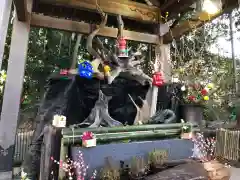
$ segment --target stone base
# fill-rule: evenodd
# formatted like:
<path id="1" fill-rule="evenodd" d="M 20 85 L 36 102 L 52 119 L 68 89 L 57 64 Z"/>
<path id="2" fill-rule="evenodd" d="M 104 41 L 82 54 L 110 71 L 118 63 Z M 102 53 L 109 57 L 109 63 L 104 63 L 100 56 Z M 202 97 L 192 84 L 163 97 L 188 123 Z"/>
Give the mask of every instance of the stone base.
<path id="1" fill-rule="evenodd" d="M 208 173 L 209 180 L 229 180 L 230 178 L 230 168 L 225 166 L 225 165 L 222 164 L 217 161 L 209 161 L 211 162 L 207 162 L 203 164 L 204 167 Z"/>
<path id="2" fill-rule="evenodd" d="M 222 164 L 216 161 L 212 161 L 206 163 L 194 162 L 195 161 L 180 165 L 179 165 L 175 167 L 162 171 L 150 176 L 146 177 L 146 180 L 188 180 L 192 179 L 197 180 L 229 180 L 230 178 L 230 168 L 226 167 Z"/>

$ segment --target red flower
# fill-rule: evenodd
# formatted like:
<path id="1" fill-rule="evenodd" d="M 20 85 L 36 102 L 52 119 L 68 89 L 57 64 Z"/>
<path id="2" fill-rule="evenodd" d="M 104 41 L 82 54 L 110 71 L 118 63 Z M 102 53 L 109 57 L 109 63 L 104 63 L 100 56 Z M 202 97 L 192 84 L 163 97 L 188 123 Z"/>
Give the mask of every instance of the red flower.
<path id="1" fill-rule="evenodd" d="M 196 97 L 192 95 L 187 98 L 191 101 L 195 101 L 196 99 Z"/>
<path id="2" fill-rule="evenodd" d="M 82 140 L 89 140 L 94 138 L 94 134 L 92 132 L 86 131 L 88 132 L 84 132 L 82 136 Z"/>
<path id="3" fill-rule="evenodd" d="M 202 89 L 201 92 L 202 95 L 205 96 L 209 93 L 208 92 L 206 89 Z"/>

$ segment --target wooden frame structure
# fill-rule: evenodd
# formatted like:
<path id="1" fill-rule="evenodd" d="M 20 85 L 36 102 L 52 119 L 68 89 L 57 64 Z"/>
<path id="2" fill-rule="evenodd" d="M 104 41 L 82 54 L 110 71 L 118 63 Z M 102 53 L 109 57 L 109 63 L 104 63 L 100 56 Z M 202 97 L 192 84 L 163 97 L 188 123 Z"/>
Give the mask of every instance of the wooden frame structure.
<path id="1" fill-rule="evenodd" d="M 12 179 L 12 171 L 15 135 L 16 131 L 19 109 L 19 105 L 24 77 L 25 64 L 27 54 L 30 26 L 37 26 L 87 34 L 91 33 L 92 25 L 87 21 L 90 20 L 95 24 L 99 22 L 99 17 L 96 15 L 95 0 L 12 0 L 2 0 L 0 4 L 0 68 L 1 65 L 5 41 L 8 27 L 8 23 L 10 15 L 12 2 L 14 3 L 15 17 L 13 24 L 12 38 L 8 66 L 7 77 L 4 94 L 0 124 L 0 180 L 5 180 Z M 186 11 L 196 0 L 170 0 L 163 4 L 164 0 L 148 0 L 149 5 L 128 0 L 97 0 L 98 3 L 104 11 L 110 15 L 109 22 L 110 26 L 114 25 L 115 17 L 114 15 L 119 14 L 124 17 L 125 27 L 133 30 L 124 30 L 124 35 L 126 39 L 131 40 L 158 45 L 155 52 L 162 54 L 160 58 L 162 63 L 162 67 L 167 68 L 166 59 L 170 57 L 170 50 L 167 43 L 172 41 L 172 39 L 190 31 L 194 27 L 201 26 L 204 22 L 198 20 L 192 21 L 186 21 L 172 28 L 170 32 L 159 38 L 159 32 L 161 20 L 161 16 L 168 12 L 170 18 L 177 18 L 178 14 Z M 99 31 L 98 35 L 117 38 L 117 29 L 112 27 L 106 27 Z M 231 8 L 237 6 L 237 0 L 226 0 L 224 3 L 225 8 Z M 71 13 L 71 17 L 67 16 Z M 166 45 L 162 45 L 163 41 Z M 152 112 L 155 112 L 153 107 Z"/>

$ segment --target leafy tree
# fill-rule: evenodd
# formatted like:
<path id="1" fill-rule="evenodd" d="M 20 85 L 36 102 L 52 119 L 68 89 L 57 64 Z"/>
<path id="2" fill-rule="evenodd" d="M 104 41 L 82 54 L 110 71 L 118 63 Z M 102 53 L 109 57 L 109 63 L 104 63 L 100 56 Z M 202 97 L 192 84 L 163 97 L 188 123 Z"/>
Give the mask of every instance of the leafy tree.
<path id="1" fill-rule="evenodd" d="M 172 66 L 175 71 L 190 61 L 195 61 L 202 65 L 195 68 L 198 68 L 197 72 L 194 77 L 187 77 L 193 82 L 198 83 L 202 81 L 210 82 L 215 84 L 215 90 L 212 96 L 212 101 L 209 101 L 205 114 L 205 118 L 210 120 L 223 119 L 228 119 L 228 113 L 226 113 L 228 109 L 228 105 L 229 95 L 233 88 L 232 84 L 233 80 L 233 76 L 232 61 L 230 58 L 224 57 L 217 54 L 213 54 L 209 49 L 216 44 L 219 37 L 225 37 L 227 40 L 229 37 L 229 25 L 228 21 L 229 15 L 224 13 L 223 15 L 209 23 L 205 24 L 202 28 L 198 29 L 194 29 L 191 33 L 182 37 L 177 41 L 173 41 L 172 46 Z M 188 74 L 186 71 L 186 77 Z"/>

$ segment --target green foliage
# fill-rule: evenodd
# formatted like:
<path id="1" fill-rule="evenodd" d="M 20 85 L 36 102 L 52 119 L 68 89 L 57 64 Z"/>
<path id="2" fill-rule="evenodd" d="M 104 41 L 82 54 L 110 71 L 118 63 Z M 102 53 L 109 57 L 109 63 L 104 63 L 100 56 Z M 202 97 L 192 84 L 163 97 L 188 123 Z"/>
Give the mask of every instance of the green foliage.
<path id="1" fill-rule="evenodd" d="M 217 54 L 213 54 L 209 49 L 216 44 L 219 37 L 228 39 L 229 35 L 229 29 L 228 14 L 223 14 L 222 16 L 211 22 L 206 24 L 205 26 L 199 29 L 194 29 L 193 32 L 180 38 L 180 40 L 173 42 L 171 50 L 172 59 L 173 75 L 180 79 L 182 83 L 203 84 L 214 83 L 214 89 L 209 96 L 210 100 L 207 102 L 205 110 L 205 120 L 216 120 L 223 119 L 227 119 L 229 115 L 228 108 L 229 94 L 231 94 L 233 90 L 233 83 L 234 81 L 232 60 L 230 58 L 221 56 Z M 185 72 L 184 77 L 179 77 L 179 70 L 184 68 Z M 190 64 L 192 66 L 187 66 Z"/>
<path id="2" fill-rule="evenodd" d="M 162 166 L 164 164 L 168 157 L 168 154 L 166 150 L 160 150 L 154 149 L 153 151 L 149 153 L 148 158 L 150 164 L 156 167 L 157 166 Z"/>
<path id="3" fill-rule="evenodd" d="M 120 178 L 120 170 L 114 163 L 113 165 L 113 161 L 112 157 L 107 157 L 105 160 L 105 165 L 103 169 L 101 170 L 100 177 L 101 180 L 119 180 Z"/>
<path id="4" fill-rule="evenodd" d="M 133 157 L 130 164 L 130 176 L 135 178 L 138 177 L 143 177 L 146 173 L 148 169 L 149 168 L 147 163 L 143 157 Z"/>

